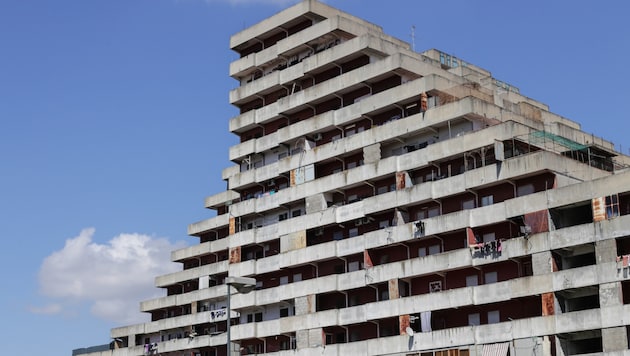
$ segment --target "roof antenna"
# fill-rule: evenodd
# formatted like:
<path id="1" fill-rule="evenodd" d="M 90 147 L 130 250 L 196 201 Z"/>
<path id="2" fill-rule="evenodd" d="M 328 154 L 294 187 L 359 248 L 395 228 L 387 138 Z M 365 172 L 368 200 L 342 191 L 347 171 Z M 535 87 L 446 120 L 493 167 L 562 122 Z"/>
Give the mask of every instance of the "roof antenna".
<path id="1" fill-rule="evenodd" d="M 412 47 L 412 49 L 415 53 L 415 29 L 416 29 L 415 25 L 412 25 L 411 28 Z"/>

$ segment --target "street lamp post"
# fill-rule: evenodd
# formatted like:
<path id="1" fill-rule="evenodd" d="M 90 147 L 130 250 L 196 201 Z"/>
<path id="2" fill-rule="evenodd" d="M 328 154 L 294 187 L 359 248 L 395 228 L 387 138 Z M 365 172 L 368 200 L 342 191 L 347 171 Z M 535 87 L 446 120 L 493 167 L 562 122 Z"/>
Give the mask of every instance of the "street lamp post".
<path id="1" fill-rule="evenodd" d="M 234 287 L 238 292 L 242 294 L 246 294 L 252 291 L 256 286 L 256 281 L 254 278 L 244 277 L 228 277 L 225 279 L 225 283 L 227 286 L 227 350 L 228 356 L 232 356 L 231 333 L 230 334 L 231 318 L 231 309 L 230 305 L 231 293 L 231 287 Z"/>

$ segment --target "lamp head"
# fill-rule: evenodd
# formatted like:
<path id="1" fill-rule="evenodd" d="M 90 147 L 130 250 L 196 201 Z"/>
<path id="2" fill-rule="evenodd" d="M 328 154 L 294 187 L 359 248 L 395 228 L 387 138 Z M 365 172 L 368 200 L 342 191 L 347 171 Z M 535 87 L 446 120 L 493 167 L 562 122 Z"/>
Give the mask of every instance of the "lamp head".
<path id="1" fill-rule="evenodd" d="M 251 292 L 256 286 L 256 279 L 247 277 L 228 277 L 224 280 L 226 285 L 234 287 L 238 292 L 243 294 Z"/>

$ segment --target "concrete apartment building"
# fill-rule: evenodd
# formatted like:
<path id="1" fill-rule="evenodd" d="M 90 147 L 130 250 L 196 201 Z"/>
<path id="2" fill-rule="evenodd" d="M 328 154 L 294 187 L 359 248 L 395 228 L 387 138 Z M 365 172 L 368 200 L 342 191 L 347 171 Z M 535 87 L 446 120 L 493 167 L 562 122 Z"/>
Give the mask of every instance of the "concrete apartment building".
<path id="1" fill-rule="evenodd" d="M 229 188 L 205 199 L 205 207 L 217 211 L 215 216 L 188 226 L 189 235 L 199 238 L 198 244 L 172 252 L 171 259 L 182 264 L 182 271 L 156 277 L 156 287 L 164 289 L 166 296 L 141 302 L 141 311 L 151 314 L 151 322 L 112 329 L 110 346 L 74 350 L 73 355 L 114 356 L 167 355 L 227 356 L 227 314 L 232 315 L 231 338 L 243 355 L 268 353 L 275 355 L 562 355 L 585 354 L 628 355 L 630 328 L 630 158 L 615 151 L 614 144 L 581 131 L 577 123 L 551 113 L 547 106 L 520 94 L 518 88 L 494 78 L 490 72 L 435 49 L 417 54 L 408 43 L 386 35 L 378 26 L 321 3 L 305 0 L 232 36 L 230 45 L 241 57 L 231 63 L 229 75 L 241 83 L 230 94 L 230 101 L 241 113 L 228 121 L 230 130 L 241 142 L 228 150 L 233 165 L 221 173 Z M 256 278 L 256 290 L 246 294 L 232 292 L 230 309 L 227 304 L 225 279 L 231 276 Z"/>

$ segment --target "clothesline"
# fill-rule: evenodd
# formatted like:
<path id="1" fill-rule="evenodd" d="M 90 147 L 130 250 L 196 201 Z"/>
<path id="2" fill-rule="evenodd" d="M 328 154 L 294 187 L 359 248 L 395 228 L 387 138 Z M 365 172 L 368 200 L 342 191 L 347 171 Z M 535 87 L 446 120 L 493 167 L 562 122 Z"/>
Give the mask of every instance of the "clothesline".
<path id="1" fill-rule="evenodd" d="M 616 262 L 619 264 L 621 261 L 623 269 L 624 268 L 628 268 L 629 266 L 630 259 L 630 255 L 623 255 L 621 256 L 617 256 L 616 258 Z"/>

